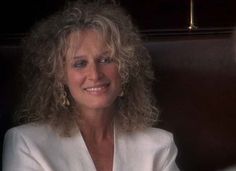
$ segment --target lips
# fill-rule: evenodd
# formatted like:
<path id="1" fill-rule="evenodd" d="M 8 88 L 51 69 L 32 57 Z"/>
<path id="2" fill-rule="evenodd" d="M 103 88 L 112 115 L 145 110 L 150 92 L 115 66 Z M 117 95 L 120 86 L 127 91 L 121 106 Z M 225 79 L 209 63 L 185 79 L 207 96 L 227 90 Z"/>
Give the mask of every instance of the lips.
<path id="1" fill-rule="evenodd" d="M 106 92 L 110 84 L 108 83 L 104 83 L 106 84 L 95 85 L 97 86 L 91 86 L 83 89 L 85 90 L 85 91 L 91 94 L 98 95 L 102 93 Z"/>

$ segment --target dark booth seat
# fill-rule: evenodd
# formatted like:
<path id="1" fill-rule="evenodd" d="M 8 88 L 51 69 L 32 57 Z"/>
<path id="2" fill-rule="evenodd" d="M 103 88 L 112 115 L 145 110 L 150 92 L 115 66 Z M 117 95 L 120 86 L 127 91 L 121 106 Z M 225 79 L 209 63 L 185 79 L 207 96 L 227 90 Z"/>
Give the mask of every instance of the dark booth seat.
<path id="1" fill-rule="evenodd" d="M 153 67 L 154 65 L 157 80 L 154 89 L 161 111 L 159 126 L 173 132 L 175 136 L 175 140 L 179 150 L 179 155 L 177 161 L 181 169 L 185 171 L 215 171 L 236 164 L 236 71 L 236 55 L 234 55 L 234 46 L 233 41 L 230 35 L 222 35 L 220 36 L 206 36 L 184 37 L 174 38 L 147 42 L 147 46 L 153 58 Z"/>
<path id="2" fill-rule="evenodd" d="M 179 152 L 177 159 L 177 163 L 182 171 L 214 171 L 236 164 L 236 91 L 236 64 L 233 49 L 233 42 L 230 35 L 205 36 L 188 36 L 169 38 L 154 39 L 144 42 L 149 50 L 153 59 L 153 67 L 155 68 L 156 80 L 154 87 L 154 92 L 157 98 L 161 113 L 159 122 L 156 126 L 166 129 L 174 133 L 175 139 Z M 0 45 L 1 67 L 0 101 L 1 143 L 2 143 L 4 132 L 13 125 L 10 119 L 17 103 L 20 90 L 18 86 L 18 67 L 21 57 L 21 51 L 20 46 L 10 45 Z"/>

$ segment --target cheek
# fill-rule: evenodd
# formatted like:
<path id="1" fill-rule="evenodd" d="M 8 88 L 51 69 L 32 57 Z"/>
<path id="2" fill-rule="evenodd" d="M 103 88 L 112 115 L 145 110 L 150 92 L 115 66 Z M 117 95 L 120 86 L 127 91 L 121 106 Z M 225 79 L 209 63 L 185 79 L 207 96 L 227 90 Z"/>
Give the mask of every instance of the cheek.
<path id="1" fill-rule="evenodd" d="M 108 74 L 110 79 L 111 79 L 115 82 L 117 86 L 120 86 L 121 84 L 121 78 L 120 73 L 119 73 L 117 68 L 114 68 L 110 70 L 107 74 Z"/>
<path id="2" fill-rule="evenodd" d="M 118 68 L 116 68 L 116 71 L 115 69 L 114 74 L 118 82 L 121 84 L 121 76 L 119 70 L 118 72 Z"/>
<path id="3" fill-rule="evenodd" d="M 83 75 L 78 73 L 78 72 L 70 70 L 68 72 L 67 70 L 66 83 L 68 87 L 73 88 L 76 83 L 77 87 L 78 85 L 82 84 L 82 83 L 84 79 L 83 80 Z"/>
<path id="4" fill-rule="evenodd" d="M 116 81 L 120 86 L 121 84 L 121 77 L 119 73 L 116 73 L 116 75 L 114 77 Z"/>

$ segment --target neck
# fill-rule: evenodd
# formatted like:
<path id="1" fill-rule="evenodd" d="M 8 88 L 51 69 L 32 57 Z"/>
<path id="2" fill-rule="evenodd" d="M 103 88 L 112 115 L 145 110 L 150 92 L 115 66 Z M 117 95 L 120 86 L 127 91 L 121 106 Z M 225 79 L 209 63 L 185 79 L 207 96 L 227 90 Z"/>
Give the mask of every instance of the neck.
<path id="1" fill-rule="evenodd" d="M 93 139 L 93 141 L 99 142 L 105 139 L 112 138 L 113 136 L 113 112 L 111 111 L 107 112 L 103 111 L 104 112 L 100 111 L 93 112 L 89 111 L 91 112 L 84 112 L 80 115 L 81 117 L 79 124 L 80 130 L 85 139 L 86 138 Z"/>

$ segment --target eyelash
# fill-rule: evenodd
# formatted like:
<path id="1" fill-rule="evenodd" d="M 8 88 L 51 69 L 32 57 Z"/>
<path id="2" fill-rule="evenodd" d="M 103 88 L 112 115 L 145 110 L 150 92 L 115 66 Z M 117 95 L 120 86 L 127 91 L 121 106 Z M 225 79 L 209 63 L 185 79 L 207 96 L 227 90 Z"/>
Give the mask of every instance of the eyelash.
<path id="1" fill-rule="evenodd" d="M 103 58 L 99 59 L 99 62 L 102 63 L 108 63 L 106 64 L 111 63 L 113 62 L 113 59 L 110 57 L 101 57 Z"/>
<path id="2" fill-rule="evenodd" d="M 114 60 L 110 57 L 102 57 L 96 61 L 99 63 L 102 64 L 109 64 L 113 62 Z M 80 60 L 76 61 L 73 65 L 73 67 L 81 69 L 80 68 L 86 67 L 85 66 L 87 65 L 87 61 L 82 59 L 83 60 Z"/>
<path id="3" fill-rule="evenodd" d="M 73 67 L 77 68 L 81 68 L 85 67 L 87 63 L 86 60 L 78 60 L 80 61 L 76 61 L 73 65 Z"/>

